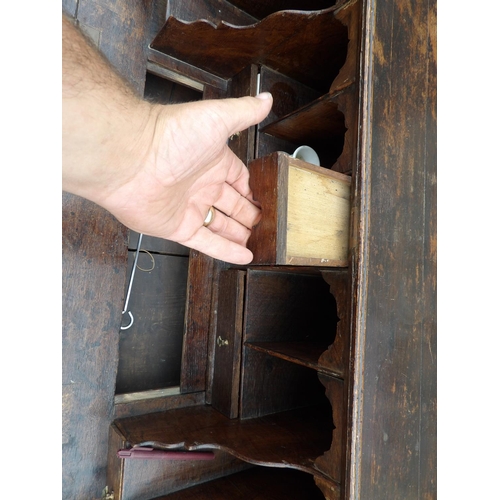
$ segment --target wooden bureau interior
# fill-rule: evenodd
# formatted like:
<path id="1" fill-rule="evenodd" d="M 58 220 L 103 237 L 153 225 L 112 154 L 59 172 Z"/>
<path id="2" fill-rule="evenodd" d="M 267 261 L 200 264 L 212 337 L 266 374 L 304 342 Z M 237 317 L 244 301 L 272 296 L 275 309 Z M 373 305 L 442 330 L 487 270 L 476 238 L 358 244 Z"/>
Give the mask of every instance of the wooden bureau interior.
<path id="1" fill-rule="evenodd" d="M 275 258 L 245 266 L 233 266 L 190 251 L 171 247 L 162 258 L 184 258 L 186 282 L 182 340 L 178 336 L 179 371 L 163 379 L 151 375 L 152 387 L 130 380 L 126 359 L 119 363 L 115 418 L 110 430 L 107 485 L 116 500 L 167 498 L 227 498 L 232 488 L 255 495 L 261 487 L 272 498 L 344 498 L 347 476 L 351 338 L 351 238 L 346 234 L 346 259 L 328 264 L 328 259 L 295 257 L 284 262 Z M 228 145 L 246 165 L 288 158 L 298 146 L 309 145 L 319 153 L 321 168 L 351 182 L 357 149 L 360 2 L 341 2 L 285 0 L 264 3 L 244 1 L 224 2 L 225 12 L 210 7 L 220 2 L 186 3 L 168 0 L 166 22 L 148 46 L 147 96 L 163 102 L 256 95 L 260 91 L 270 91 L 274 99 L 271 114 L 258 126 L 231 137 Z M 119 459 L 115 452 L 136 446 L 147 446 L 163 450 L 214 450 L 212 461 L 167 461 Z M 260 250 L 268 236 L 255 243 Z M 263 221 L 269 215 L 263 207 Z"/>

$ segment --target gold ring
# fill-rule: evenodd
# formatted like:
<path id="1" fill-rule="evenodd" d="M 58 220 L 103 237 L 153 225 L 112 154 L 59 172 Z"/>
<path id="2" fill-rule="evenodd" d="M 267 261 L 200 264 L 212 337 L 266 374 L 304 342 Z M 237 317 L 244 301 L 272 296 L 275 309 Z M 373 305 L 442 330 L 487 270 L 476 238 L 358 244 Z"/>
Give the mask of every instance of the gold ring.
<path id="1" fill-rule="evenodd" d="M 213 221 L 215 217 L 215 208 L 212 206 L 211 206 L 203 223 L 204 228 L 205 227 L 208 227 Z"/>

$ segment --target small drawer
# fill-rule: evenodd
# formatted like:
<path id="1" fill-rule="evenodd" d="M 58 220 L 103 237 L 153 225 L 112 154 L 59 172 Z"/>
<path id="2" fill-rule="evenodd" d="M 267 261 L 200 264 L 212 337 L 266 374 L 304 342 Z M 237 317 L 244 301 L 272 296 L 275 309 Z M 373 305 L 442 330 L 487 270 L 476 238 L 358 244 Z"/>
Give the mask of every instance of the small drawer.
<path id="1" fill-rule="evenodd" d="M 346 175 L 296 159 L 283 152 L 276 152 L 249 163 L 250 183 L 255 200 L 262 205 L 262 219 L 254 229 L 248 243 L 248 247 L 254 254 L 254 264 L 277 265 L 300 265 L 330 267 L 348 267 L 348 257 L 351 178 Z"/>
<path id="2" fill-rule="evenodd" d="M 212 397 L 212 406 L 228 418 L 237 418 L 239 410 L 239 393 L 241 366 L 241 352 L 245 282 L 245 271 L 231 269 L 222 271 L 219 280 L 219 295 L 217 320 L 216 343 L 214 357 L 214 367 Z"/>

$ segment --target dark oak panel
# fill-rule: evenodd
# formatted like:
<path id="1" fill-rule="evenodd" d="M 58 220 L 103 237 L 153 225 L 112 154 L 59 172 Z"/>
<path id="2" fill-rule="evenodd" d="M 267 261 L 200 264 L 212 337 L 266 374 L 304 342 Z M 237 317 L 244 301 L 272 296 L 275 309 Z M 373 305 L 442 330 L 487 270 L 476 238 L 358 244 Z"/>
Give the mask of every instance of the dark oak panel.
<path id="1" fill-rule="evenodd" d="M 334 375 L 335 373 L 326 368 L 321 368 L 318 363 L 319 359 L 329 346 L 325 343 L 305 342 L 291 342 L 246 342 L 245 347 L 298 364 L 311 368 L 317 371 L 324 371 L 330 374 Z"/>
<path id="2" fill-rule="evenodd" d="M 354 392 L 363 391 L 362 407 L 355 416 L 353 436 L 360 441 L 353 445 L 352 495 L 376 500 L 389 498 L 424 499 L 436 498 L 436 446 L 435 435 L 436 381 L 436 252 L 436 156 L 435 19 L 436 2 L 424 3 L 409 0 L 395 1 L 367 1 L 367 10 L 372 17 L 367 20 L 364 44 L 365 53 L 370 65 L 365 68 L 364 108 L 368 110 L 361 124 L 363 134 L 360 224 L 363 249 L 360 258 L 360 291 L 356 308 L 360 319 L 356 359 L 363 359 L 363 367 L 358 364 Z"/>
<path id="3" fill-rule="evenodd" d="M 152 42 L 151 48 L 174 57 L 223 78 L 229 79 L 251 64 L 263 64 L 277 71 L 319 90 L 327 91 L 345 62 L 348 42 L 347 29 L 343 23 L 336 19 L 334 9 L 328 9 L 323 11 L 304 13 L 297 11 L 289 11 L 273 15 L 251 27 L 235 27 L 224 24 L 215 25 L 203 20 L 188 24 L 171 17 Z M 191 50 L 191 46 L 196 46 L 198 51 Z M 185 43 L 186 38 L 190 40 L 190 44 Z"/>
<path id="4" fill-rule="evenodd" d="M 274 341 L 310 341 L 334 343 L 336 332 L 337 309 L 335 300 L 329 292 L 329 288 L 319 274 L 296 273 L 255 267 L 248 270 L 247 279 L 244 337 L 244 342 Z"/>
<path id="5" fill-rule="evenodd" d="M 244 297 L 245 275 L 244 271 L 228 270 L 220 273 L 218 289 L 219 293 L 217 328 L 216 333 L 217 337 L 214 358 L 214 367 L 212 393 L 212 406 L 230 418 L 236 418 L 238 414 L 241 362 Z"/>
<path id="6" fill-rule="evenodd" d="M 182 366 L 180 384 L 182 393 L 204 391 L 206 387 L 207 355 L 209 331 L 211 322 L 211 300 L 212 296 L 214 260 L 194 250 L 190 252 L 189 264 L 185 324 L 182 353 Z"/>
<path id="7" fill-rule="evenodd" d="M 127 253 L 125 228 L 108 213 L 90 202 L 69 194 L 64 194 L 62 205 L 62 419 L 63 426 L 62 451 L 62 485 L 63 497 L 78 500 L 86 500 L 99 496 L 105 484 L 105 476 L 108 429 L 113 417 L 114 388 L 118 358 L 118 339 L 125 285 L 125 276 Z"/>
<path id="8" fill-rule="evenodd" d="M 180 382 L 181 365 L 188 270 L 188 258 L 157 254 L 151 256 L 146 253 L 141 252 L 132 287 L 128 307 L 134 318 L 131 328 L 120 331 L 119 361 L 115 393 L 119 394 L 178 386 Z M 129 276 L 134 262 L 135 252 L 129 252 Z M 130 321 L 127 315 L 124 315 L 123 324 L 127 325 Z"/>
<path id="9" fill-rule="evenodd" d="M 62 488 L 63 497 L 78 500 L 100 497 L 106 482 L 106 466 L 108 429 L 113 417 L 113 405 L 118 357 L 118 339 L 125 288 L 127 259 L 126 240 L 126 229 L 105 211 L 86 201 L 66 193 L 63 197 L 63 253 L 62 282 L 63 344 L 62 348 L 63 372 L 63 468 Z M 155 9 L 162 9 L 157 3 L 113 2 L 106 0 L 81 0 L 77 3 L 65 0 L 62 8 L 70 15 L 77 16 L 77 23 L 116 69 L 133 87 L 139 95 L 143 94 L 146 63 L 145 51 L 150 24 L 154 18 Z"/>
<path id="10" fill-rule="evenodd" d="M 215 479 L 230 473 L 247 469 L 250 465 L 221 450 L 214 450 L 215 458 L 212 460 L 205 460 L 196 462 L 179 460 L 139 460 L 121 459 L 116 456 L 117 450 L 128 447 L 128 438 L 122 434 L 117 426 L 113 425 L 110 431 L 108 463 L 108 489 L 114 493 L 114 499 L 125 500 L 146 500 L 198 484 Z"/>
<path id="11" fill-rule="evenodd" d="M 330 446 L 332 435 L 332 416 L 330 404 L 317 407 L 290 411 L 259 418 L 242 420 L 227 418 L 209 406 L 186 408 L 115 421 L 114 425 L 126 441 L 131 445 L 147 443 L 161 449 L 175 449 L 181 447 L 186 450 L 207 449 L 220 449 L 253 464 L 297 469 L 322 478 L 329 478 L 313 466 L 313 460 L 322 455 Z"/>

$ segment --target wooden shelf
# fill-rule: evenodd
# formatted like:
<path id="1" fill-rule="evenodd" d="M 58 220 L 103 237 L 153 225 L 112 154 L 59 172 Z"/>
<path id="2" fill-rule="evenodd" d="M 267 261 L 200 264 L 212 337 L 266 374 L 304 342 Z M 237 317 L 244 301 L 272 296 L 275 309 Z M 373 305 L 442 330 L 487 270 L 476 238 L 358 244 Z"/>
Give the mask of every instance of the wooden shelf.
<path id="1" fill-rule="evenodd" d="M 342 378 L 342 373 L 338 370 L 332 369 L 320 363 L 320 358 L 329 346 L 323 343 L 311 342 L 248 342 L 244 345 L 251 349 L 268 354 L 272 356 L 286 360 L 292 363 L 307 367 L 330 376 Z"/>
<path id="2" fill-rule="evenodd" d="M 334 7 L 317 11 L 301 11 L 293 10 L 274 13 L 257 23 L 249 26 L 235 26 L 222 22 L 216 25 L 204 20 L 187 23 L 170 17 L 149 46 L 155 50 L 225 79 L 230 79 L 251 64 L 262 64 L 315 89 L 326 92 L 346 61 L 348 46 L 348 31 L 346 26 L 336 18 L 336 11 Z M 192 51 L 194 45 L 198 50 Z"/>
<path id="3" fill-rule="evenodd" d="M 332 91 L 272 122 L 266 124 L 258 131 L 262 134 L 267 134 L 282 140 L 297 144 L 306 144 L 314 148 L 322 160 L 322 166 L 329 168 L 336 164 L 334 170 L 341 172 L 347 172 L 352 169 L 350 149 L 356 132 L 354 122 L 352 118 L 356 100 L 355 96 L 356 90 L 354 83 L 337 91 Z"/>
<path id="4" fill-rule="evenodd" d="M 114 426 L 130 446 L 142 444 L 164 449 L 200 450 L 213 449 L 223 450 L 240 459 L 256 465 L 301 470 L 321 479 L 332 480 L 314 466 L 314 461 L 330 448 L 333 428 L 331 407 L 325 399 L 325 404 L 318 406 L 289 411 L 258 418 L 241 420 L 227 418 L 210 406 L 189 407 L 124 419 L 115 420 Z"/>
<path id="5" fill-rule="evenodd" d="M 306 143 L 316 147 L 326 141 L 331 141 L 333 137 L 338 136 L 343 137 L 346 131 L 344 115 L 339 109 L 338 97 L 343 91 L 333 94 L 327 94 L 281 118 L 261 128 L 260 132 L 269 134 L 279 138 L 298 143 Z"/>

